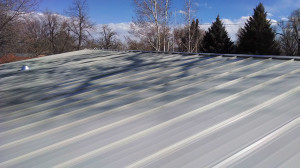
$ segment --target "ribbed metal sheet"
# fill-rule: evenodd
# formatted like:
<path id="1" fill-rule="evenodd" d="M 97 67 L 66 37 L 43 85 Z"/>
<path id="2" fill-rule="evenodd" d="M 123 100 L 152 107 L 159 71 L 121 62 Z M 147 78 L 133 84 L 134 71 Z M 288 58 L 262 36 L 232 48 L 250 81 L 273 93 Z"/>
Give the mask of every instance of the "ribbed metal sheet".
<path id="1" fill-rule="evenodd" d="M 271 57 L 243 56 L 226 55 L 226 57 L 191 54 L 172 53 L 121 52 L 113 51 L 84 50 L 80 51 L 6 64 L 0 66 L 0 167 L 158 167 L 300 167 L 300 62 L 294 59 L 276 60 Z M 19 71 L 23 65 L 30 66 L 30 71 Z"/>

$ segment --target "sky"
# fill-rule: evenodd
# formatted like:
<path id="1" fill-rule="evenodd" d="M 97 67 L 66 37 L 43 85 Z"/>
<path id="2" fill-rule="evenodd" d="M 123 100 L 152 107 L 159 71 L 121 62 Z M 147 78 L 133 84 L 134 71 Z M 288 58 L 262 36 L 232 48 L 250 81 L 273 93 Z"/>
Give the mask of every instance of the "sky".
<path id="1" fill-rule="evenodd" d="M 261 2 L 263 3 L 268 13 L 268 18 L 274 20 L 286 19 L 292 11 L 300 7 L 300 0 L 194 0 L 195 7 L 198 12 L 194 14 L 196 19 L 197 17 L 205 30 L 210 26 L 205 25 L 213 22 L 218 14 L 225 24 L 229 24 L 226 27 L 231 37 L 235 39 L 234 35 L 240 26 L 230 25 L 231 24 L 238 24 L 242 26 L 246 22 L 247 18 L 253 14 L 253 9 Z M 133 0 L 88 0 L 90 19 L 96 24 L 108 24 L 114 28 L 118 33 L 118 31 L 123 35 L 129 27 L 126 23 L 130 23 L 135 15 L 134 10 Z M 39 6 L 39 11 L 43 11 L 47 9 L 64 15 L 64 11 L 70 6 L 72 0 L 42 0 Z M 184 9 L 184 0 L 171 0 L 172 4 L 171 8 L 172 10 L 174 20 L 176 12 L 176 19 L 178 23 L 183 21 L 183 13 L 180 11 Z M 119 30 L 120 28 L 125 30 Z"/>

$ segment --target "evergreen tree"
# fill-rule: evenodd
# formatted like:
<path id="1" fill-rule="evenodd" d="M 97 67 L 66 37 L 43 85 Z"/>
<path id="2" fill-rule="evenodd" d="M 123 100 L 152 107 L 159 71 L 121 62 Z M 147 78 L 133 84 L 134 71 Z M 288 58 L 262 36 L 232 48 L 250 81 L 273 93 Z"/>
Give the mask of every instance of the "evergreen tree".
<path id="1" fill-rule="evenodd" d="M 233 43 L 228 36 L 228 34 L 221 20 L 220 19 L 219 15 L 218 15 L 215 22 L 214 21 L 211 27 L 210 27 L 204 36 L 202 44 L 202 48 L 203 52 L 212 53 L 231 53 L 233 49 Z"/>
<path id="2" fill-rule="evenodd" d="M 271 21 L 267 19 L 267 14 L 264 7 L 262 3 L 260 3 L 254 10 L 254 15 L 250 17 L 246 24 L 244 28 L 240 29 L 240 31 L 238 35 L 238 52 L 246 54 L 251 54 L 266 55 L 270 54 L 275 55 L 280 54 L 280 51 L 279 46 L 275 39 L 275 33 L 273 29 L 271 27 Z"/>

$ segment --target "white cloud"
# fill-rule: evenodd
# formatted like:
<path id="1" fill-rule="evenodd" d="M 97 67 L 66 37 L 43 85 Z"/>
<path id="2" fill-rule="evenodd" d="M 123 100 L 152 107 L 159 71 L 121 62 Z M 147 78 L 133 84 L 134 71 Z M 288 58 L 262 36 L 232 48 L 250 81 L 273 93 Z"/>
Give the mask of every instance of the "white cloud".
<path id="1" fill-rule="evenodd" d="M 269 17 L 275 16 L 273 14 L 268 12 L 267 15 Z"/>
<path id="2" fill-rule="evenodd" d="M 240 28 L 244 27 L 245 23 L 246 23 L 250 16 L 242 16 L 241 18 L 237 19 L 232 19 L 234 20 L 228 19 L 222 19 L 223 24 L 224 24 L 226 29 L 228 33 L 228 34 L 233 41 L 236 41 L 237 39 L 237 33 Z"/>
<path id="3" fill-rule="evenodd" d="M 206 2 L 205 3 L 199 4 L 198 3 L 198 7 L 203 7 L 207 9 L 211 9 L 213 7 L 211 6 Z"/>
<path id="4" fill-rule="evenodd" d="M 273 19 L 270 19 L 271 23 L 271 26 L 277 26 L 278 25 L 278 21 Z"/>
<path id="5" fill-rule="evenodd" d="M 23 15 L 23 17 L 30 20 L 34 20 L 42 22 L 42 21 L 47 18 L 45 17 L 44 13 L 38 12 L 29 12 L 31 13 L 27 13 Z M 71 19 L 68 17 L 60 14 L 54 13 L 52 14 L 58 17 L 57 18 L 61 21 Z"/>
<path id="6" fill-rule="evenodd" d="M 180 10 L 177 12 L 184 15 L 188 15 L 187 14 L 185 11 L 181 10 Z"/>
<path id="7" fill-rule="evenodd" d="M 300 0 L 276 0 L 278 1 L 272 4 L 274 5 L 270 6 L 266 6 L 266 8 L 268 12 L 277 13 L 283 10 L 290 9 L 294 9 L 300 6 Z"/>
<path id="8" fill-rule="evenodd" d="M 279 20 L 283 21 L 287 21 L 290 20 L 286 17 L 283 17 Z"/>
<path id="9" fill-rule="evenodd" d="M 121 40 L 124 39 L 125 36 L 129 36 L 130 34 L 127 32 L 130 30 L 130 26 L 131 22 L 126 22 L 124 23 L 110 23 L 108 24 L 112 29 L 113 30 L 116 32 Z"/>

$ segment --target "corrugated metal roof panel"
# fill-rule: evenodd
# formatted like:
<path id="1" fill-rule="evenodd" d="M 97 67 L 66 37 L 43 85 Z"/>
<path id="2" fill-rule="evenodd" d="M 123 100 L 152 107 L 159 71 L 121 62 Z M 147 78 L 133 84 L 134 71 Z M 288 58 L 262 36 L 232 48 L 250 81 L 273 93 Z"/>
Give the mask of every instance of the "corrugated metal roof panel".
<path id="1" fill-rule="evenodd" d="M 243 167 L 295 167 L 300 164 L 299 152 L 300 140 L 299 124 L 300 80 L 300 62 L 292 60 L 255 59 L 252 55 L 247 58 L 182 54 L 178 53 L 171 54 L 161 53 L 129 52 L 84 50 L 75 52 L 1 65 L 0 70 L 1 93 L 0 112 L 0 167 L 100 167 Z M 23 64 L 30 67 L 30 71 L 17 71 Z"/>

